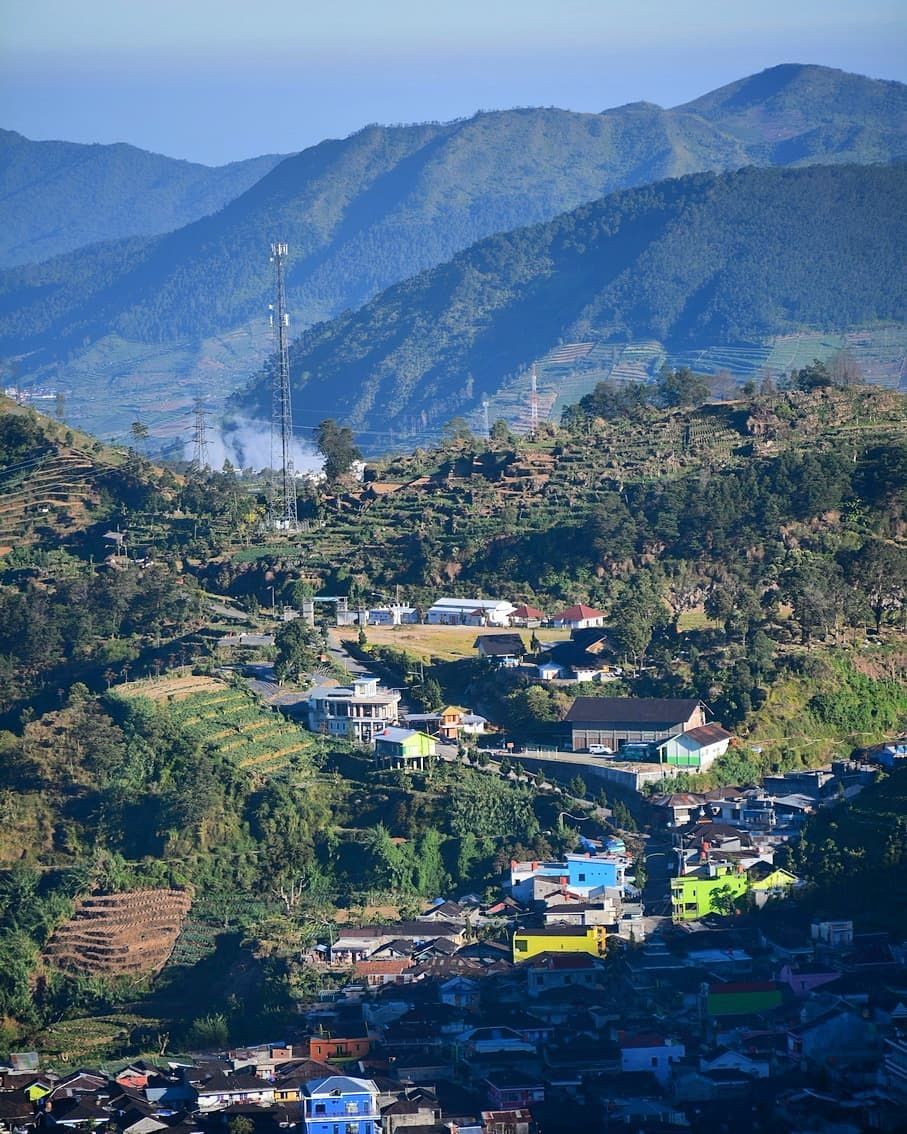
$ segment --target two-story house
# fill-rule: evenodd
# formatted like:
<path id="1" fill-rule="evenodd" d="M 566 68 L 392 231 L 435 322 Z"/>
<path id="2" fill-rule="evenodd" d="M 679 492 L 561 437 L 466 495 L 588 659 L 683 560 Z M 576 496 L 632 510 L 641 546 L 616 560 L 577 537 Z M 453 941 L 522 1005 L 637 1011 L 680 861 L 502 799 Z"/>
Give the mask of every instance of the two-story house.
<path id="1" fill-rule="evenodd" d="M 628 860 L 624 854 L 568 854 L 563 861 L 555 862 L 529 861 L 520 862 L 512 861 L 510 871 L 510 891 L 514 898 L 522 902 L 532 901 L 535 893 L 533 883 L 536 878 L 551 879 L 563 888 L 583 897 L 599 896 L 606 889 L 623 887 L 624 875 Z"/>
<path id="2" fill-rule="evenodd" d="M 376 764 L 380 767 L 385 768 L 423 771 L 427 761 L 436 754 L 436 744 L 435 739 L 419 730 L 390 726 L 375 734 L 374 739 Z"/>
<path id="3" fill-rule="evenodd" d="M 375 735 L 398 722 L 400 695 L 398 691 L 379 686 L 377 677 L 364 673 L 349 686 L 319 686 L 308 696 L 308 726 L 312 731 L 345 738 L 357 743 L 372 744 Z"/>
<path id="4" fill-rule="evenodd" d="M 336 1075 L 323 1079 L 315 1080 L 305 1084 L 301 1092 L 301 1109 L 302 1131 L 306 1134 L 381 1134 L 381 1116 L 378 1104 L 379 1091 L 375 1081 Z"/>

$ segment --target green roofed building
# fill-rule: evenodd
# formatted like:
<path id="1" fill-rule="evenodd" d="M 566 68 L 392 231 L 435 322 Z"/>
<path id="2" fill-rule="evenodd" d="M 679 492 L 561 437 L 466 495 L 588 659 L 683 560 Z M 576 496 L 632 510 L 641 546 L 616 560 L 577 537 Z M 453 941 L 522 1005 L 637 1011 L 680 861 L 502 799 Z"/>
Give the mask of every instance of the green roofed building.
<path id="1" fill-rule="evenodd" d="M 783 995 L 780 986 L 773 981 L 763 982 L 725 983 L 707 985 L 707 1012 L 710 1017 L 721 1017 L 757 1014 L 773 1010 L 783 1003 Z"/>

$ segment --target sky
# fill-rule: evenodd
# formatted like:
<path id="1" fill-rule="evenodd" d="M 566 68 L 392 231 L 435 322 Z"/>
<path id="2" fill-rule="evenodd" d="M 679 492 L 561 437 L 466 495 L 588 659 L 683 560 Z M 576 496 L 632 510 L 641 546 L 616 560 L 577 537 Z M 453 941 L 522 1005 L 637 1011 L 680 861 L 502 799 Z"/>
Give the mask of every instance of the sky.
<path id="1" fill-rule="evenodd" d="M 294 152 L 328 137 L 343 137 L 366 124 L 453 119 L 484 109 L 548 105 L 592 112 L 640 99 L 672 107 L 733 80 L 783 62 L 818 63 L 881 78 L 907 80 L 907 5 L 901 0 L 450 0 L 444 4 L 425 0 L 219 0 L 0 0 L 0 126 L 34 138 L 106 143 L 122 141 L 172 156 L 214 164 L 262 154 Z"/>

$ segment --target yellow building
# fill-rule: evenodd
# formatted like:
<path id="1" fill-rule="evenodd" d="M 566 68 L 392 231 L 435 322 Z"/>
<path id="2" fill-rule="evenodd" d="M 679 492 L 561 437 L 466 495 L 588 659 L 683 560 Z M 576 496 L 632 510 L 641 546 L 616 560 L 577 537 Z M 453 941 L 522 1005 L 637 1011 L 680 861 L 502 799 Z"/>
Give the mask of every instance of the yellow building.
<path id="1" fill-rule="evenodd" d="M 514 962 L 521 962 L 546 952 L 583 953 L 601 957 L 605 952 L 606 931 L 603 926 L 576 927 L 568 926 L 552 926 L 550 927 L 515 930 L 512 946 Z"/>

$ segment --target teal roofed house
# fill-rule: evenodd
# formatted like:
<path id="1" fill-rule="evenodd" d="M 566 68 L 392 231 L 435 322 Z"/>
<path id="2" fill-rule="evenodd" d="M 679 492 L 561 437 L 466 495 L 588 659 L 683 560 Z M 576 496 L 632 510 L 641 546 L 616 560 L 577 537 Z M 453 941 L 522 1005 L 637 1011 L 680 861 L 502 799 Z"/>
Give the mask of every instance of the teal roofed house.
<path id="1" fill-rule="evenodd" d="M 375 760 L 379 767 L 424 771 L 426 759 L 436 754 L 436 744 L 434 738 L 420 731 L 398 727 L 388 727 L 375 736 Z"/>

